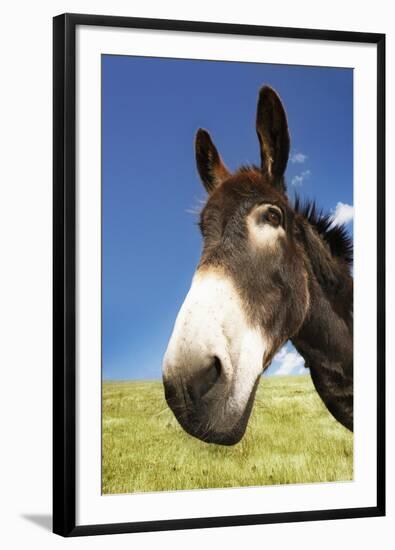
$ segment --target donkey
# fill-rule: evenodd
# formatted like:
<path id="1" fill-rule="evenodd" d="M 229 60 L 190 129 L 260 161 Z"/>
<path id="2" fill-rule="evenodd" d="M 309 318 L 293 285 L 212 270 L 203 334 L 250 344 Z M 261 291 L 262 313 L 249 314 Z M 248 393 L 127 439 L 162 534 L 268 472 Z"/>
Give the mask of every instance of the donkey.
<path id="1" fill-rule="evenodd" d="M 312 202 L 302 203 L 297 197 L 293 206 L 287 198 L 284 176 L 290 149 L 290 138 L 285 110 L 277 93 L 270 86 L 264 86 L 259 92 L 256 127 L 260 147 L 261 165 L 242 167 L 232 174 L 224 164 L 208 132 L 202 128 L 197 131 L 195 143 L 197 170 L 209 196 L 200 216 L 200 227 L 203 239 L 203 251 L 189 291 L 178 314 L 163 362 L 163 379 L 166 400 L 182 427 L 190 434 L 206 442 L 227 445 L 236 444 L 244 435 L 261 375 L 268 367 L 274 355 L 285 342 L 290 340 L 304 359 L 316 389 L 330 413 L 349 430 L 353 428 L 353 281 L 350 271 L 352 260 L 352 243 L 344 227 L 334 226 L 331 217 L 320 212 Z"/>

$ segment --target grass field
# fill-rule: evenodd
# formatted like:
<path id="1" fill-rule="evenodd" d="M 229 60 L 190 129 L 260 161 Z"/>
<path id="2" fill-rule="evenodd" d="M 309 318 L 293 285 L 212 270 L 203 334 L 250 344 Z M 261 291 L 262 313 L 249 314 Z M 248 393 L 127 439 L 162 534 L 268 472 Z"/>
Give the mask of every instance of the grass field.
<path id="1" fill-rule="evenodd" d="M 107 494 L 202 488 L 254 486 L 275 484 L 321 482 L 351 480 L 353 476 L 353 435 L 335 421 L 326 410 L 315 391 L 309 375 L 289 377 L 262 377 L 246 434 L 239 444 L 229 447 L 206 444 L 186 434 L 178 424 L 165 402 L 161 382 L 103 382 L 103 395 L 102 492 Z"/>

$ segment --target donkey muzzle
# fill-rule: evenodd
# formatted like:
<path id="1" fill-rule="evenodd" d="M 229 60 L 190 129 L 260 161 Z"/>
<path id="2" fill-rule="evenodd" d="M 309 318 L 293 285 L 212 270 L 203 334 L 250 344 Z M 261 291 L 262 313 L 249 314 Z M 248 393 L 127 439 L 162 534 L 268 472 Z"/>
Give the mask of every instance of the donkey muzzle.
<path id="1" fill-rule="evenodd" d="M 242 303 L 229 276 L 220 272 L 206 269 L 196 273 L 189 292 L 179 312 L 163 361 L 163 378 L 166 400 L 182 427 L 190 434 L 204 441 L 228 445 L 237 443 L 244 434 L 250 414 L 267 346 L 262 330 L 252 327 L 244 311 Z"/>

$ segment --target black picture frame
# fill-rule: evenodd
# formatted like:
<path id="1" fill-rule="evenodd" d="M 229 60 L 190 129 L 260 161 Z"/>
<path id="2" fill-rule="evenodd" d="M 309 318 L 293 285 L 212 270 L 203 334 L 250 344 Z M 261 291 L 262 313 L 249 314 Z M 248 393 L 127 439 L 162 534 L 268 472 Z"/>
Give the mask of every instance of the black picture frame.
<path id="1" fill-rule="evenodd" d="M 53 532 L 63 536 L 73 536 L 216 527 L 381 516 L 385 515 L 385 34 L 246 25 L 77 14 L 64 14 L 53 18 Z M 378 210 L 377 245 L 377 339 L 377 506 L 368 507 L 282 513 L 262 514 L 89 525 L 76 525 L 76 265 L 76 35 L 77 25 L 88 25 L 158 30 L 214 33 L 237 35 L 377 44 L 377 206 Z"/>

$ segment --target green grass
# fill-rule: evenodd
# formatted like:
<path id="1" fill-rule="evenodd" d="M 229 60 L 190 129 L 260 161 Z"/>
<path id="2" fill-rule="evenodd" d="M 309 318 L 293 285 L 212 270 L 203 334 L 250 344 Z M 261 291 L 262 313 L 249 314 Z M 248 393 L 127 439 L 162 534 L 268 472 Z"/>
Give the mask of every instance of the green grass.
<path id="1" fill-rule="evenodd" d="M 289 377 L 262 377 L 246 433 L 241 442 L 234 446 L 226 447 L 206 444 L 186 434 L 179 425 L 165 402 L 161 382 L 103 382 L 103 394 L 102 492 L 106 494 L 202 488 L 254 486 L 273 484 L 306 483 L 351 480 L 353 476 L 353 435 L 332 418 L 325 408 L 313 387 L 310 376 Z"/>

